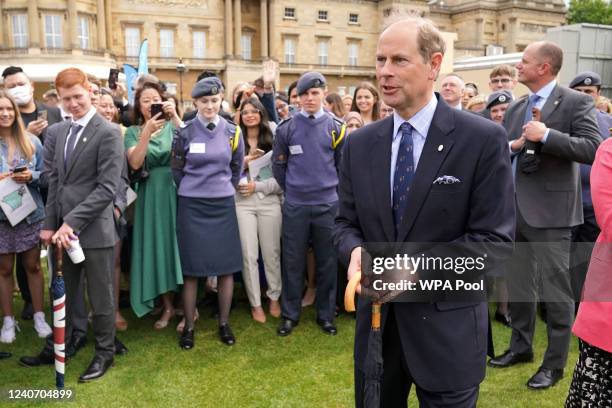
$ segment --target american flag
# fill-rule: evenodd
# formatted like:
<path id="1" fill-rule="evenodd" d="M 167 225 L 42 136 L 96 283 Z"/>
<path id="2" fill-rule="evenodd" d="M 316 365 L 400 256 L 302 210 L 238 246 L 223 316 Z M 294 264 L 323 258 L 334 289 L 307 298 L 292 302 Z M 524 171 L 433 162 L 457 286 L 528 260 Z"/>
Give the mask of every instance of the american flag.
<path id="1" fill-rule="evenodd" d="M 56 387 L 60 389 L 64 388 L 65 358 L 65 300 L 66 302 L 65 288 L 62 271 L 63 265 L 63 250 L 59 245 L 56 249 L 56 275 L 52 283 L 53 305 L 53 326 L 54 348 L 56 376 Z"/>

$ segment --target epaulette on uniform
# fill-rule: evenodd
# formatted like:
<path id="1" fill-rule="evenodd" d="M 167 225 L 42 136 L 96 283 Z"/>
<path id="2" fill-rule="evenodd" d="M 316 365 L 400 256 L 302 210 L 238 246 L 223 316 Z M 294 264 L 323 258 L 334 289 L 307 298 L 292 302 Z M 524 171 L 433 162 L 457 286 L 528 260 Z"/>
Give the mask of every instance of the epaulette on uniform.
<path id="1" fill-rule="evenodd" d="M 278 123 L 277 128 L 277 129 L 286 124 L 287 122 L 288 124 L 291 120 L 292 118 L 291 116 L 287 118 L 282 120 L 282 121 Z"/>

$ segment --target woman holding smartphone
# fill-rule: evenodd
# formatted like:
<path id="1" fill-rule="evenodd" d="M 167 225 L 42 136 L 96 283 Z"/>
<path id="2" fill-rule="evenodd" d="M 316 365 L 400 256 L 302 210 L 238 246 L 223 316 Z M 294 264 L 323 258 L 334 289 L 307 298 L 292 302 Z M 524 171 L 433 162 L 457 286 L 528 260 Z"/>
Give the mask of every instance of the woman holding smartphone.
<path id="1" fill-rule="evenodd" d="M 266 322 L 266 315 L 262 307 L 258 264 L 259 248 L 261 246 L 268 288 L 266 294 L 269 300 L 269 312 L 274 317 L 280 317 L 281 271 L 280 257 L 281 249 L 281 227 L 282 223 L 281 202 L 282 190 L 272 175 L 270 166 L 264 167 L 257 175 L 249 174 L 249 163 L 272 150 L 273 134 L 268 124 L 267 113 L 257 98 L 249 98 L 240 105 L 240 125 L 248 154 L 244 159 L 245 172 L 236 195 L 236 207 L 241 241 L 243 261 L 242 273 L 246 291 L 250 302 L 252 316 L 255 321 L 262 323 Z"/>
<path id="2" fill-rule="evenodd" d="M 0 332 L 0 343 L 12 343 L 16 338 L 15 332 L 18 327 L 13 314 L 12 298 L 13 284 L 13 270 L 16 254 L 20 254 L 28 279 L 28 284 L 32 297 L 34 327 L 39 337 L 43 338 L 51 334 L 51 327 L 46 323 L 43 308 L 43 276 L 40 264 L 39 236 L 44 216 L 44 208 L 38 182 L 43 163 L 42 156 L 42 146 L 38 138 L 26 132 L 16 102 L 7 92 L 0 90 L 0 180 L 11 178 L 15 183 L 26 186 L 36 205 L 36 209 L 16 225 L 12 226 L 4 212 L 0 209 L 0 305 L 4 316 L 2 328 Z"/>
<path id="3" fill-rule="evenodd" d="M 242 169 L 244 154 L 244 144 L 239 127 L 219 116 L 223 95 L 223 86 L 218 77 L 207 77 L 197 82 L 192 91 L 192 97 L 198 112 L 195 118 L 179 129 L 173 141 L 172 168 L 178 190 L 177 233 L 184 281 L 183 296 L 185 323 L 179 343 L 180 348 L 191 349 L 194 345 L 194 325 L 198 278 L 217 276 L 219 311 L 218 332 L 221 342 L 232 346 L 236 340 L 229 324 L 229 316 L 233 293 L 233 274 L 240 271 L 242 267 L 241 246 L 234 197 Z"/>
<path id="4" fill-rule="evenodd" d="M 134 171 L 141 171 L 142 176 L 136 184 L 137 199 L 135 205 L 130 275 L 130 290 L 131 306 L 138 317 L 142 316 L 153 310 L 156 297 L 161 295 L 164 307 L 160 319 L 156 321 L 154 327 L 159 330 L 166 327 L 175 314 L 173 303 L 173 293 L 183 282 L 176 238 L 176 188 L 172 179 L 170 164 L 172 137 L 174 131 L 182 123 L 176 112 L 174 104 L 163 100 L 163 93 L 157 83 L 146 83 L 136 92 L 134 111 L 136 125 L 128 128 L 125 135 L 125 145 L 130 168 Z"/>

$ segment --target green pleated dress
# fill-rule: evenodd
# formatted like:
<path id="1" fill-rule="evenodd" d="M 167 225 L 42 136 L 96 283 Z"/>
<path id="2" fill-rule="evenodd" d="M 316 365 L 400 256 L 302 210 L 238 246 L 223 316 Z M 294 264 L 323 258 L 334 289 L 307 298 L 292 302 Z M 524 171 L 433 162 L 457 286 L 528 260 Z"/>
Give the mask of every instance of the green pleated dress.
<path id="1" fill-rule="evenodd" d="M 132 244 L 131 250 L 130 287 L 131 306 L 136 315 L 140 317 L 150 312 L 154 307 L 154 301 L 159 295 L 176 290 L 183 280 L 176 235 L 176 190 L 170 169 L 171 146 L 174 128 L 172 122 L 167 122 L 160 132 L 150 139 L 146 158 L 149 175 L 146 181 L 138 184 L 136 190 L 138 197 L 135 203 L 135 212 Z M 126 150 L 137 145 L 140 132 L 140 126 L 133 126 L 127 129 L 125 136 L 125 146 Z"/>

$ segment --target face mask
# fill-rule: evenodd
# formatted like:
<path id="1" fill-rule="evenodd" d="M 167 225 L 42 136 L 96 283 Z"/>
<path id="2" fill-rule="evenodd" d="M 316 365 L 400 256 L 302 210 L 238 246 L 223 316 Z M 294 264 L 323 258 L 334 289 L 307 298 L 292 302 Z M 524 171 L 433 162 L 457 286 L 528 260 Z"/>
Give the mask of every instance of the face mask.
<path id="1" fill-rule="evenodd" d="M 30 102 L 32 98 L 30 85 L 22 85 L 24 86 L 19 86 L 9 89 L 8 91 L 15 100 L 18 106 L 22 106 L 26 105 Z"/>

